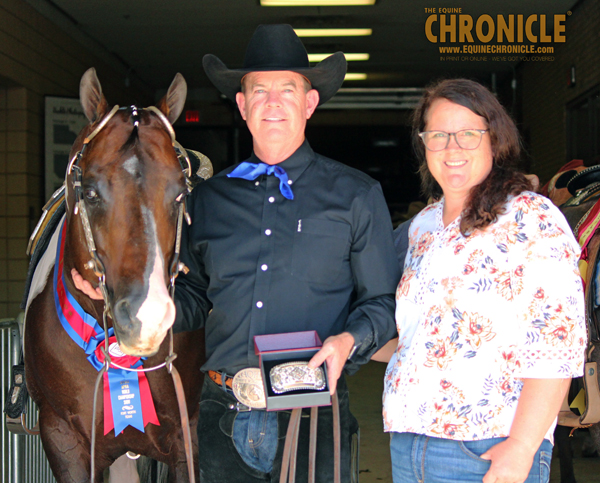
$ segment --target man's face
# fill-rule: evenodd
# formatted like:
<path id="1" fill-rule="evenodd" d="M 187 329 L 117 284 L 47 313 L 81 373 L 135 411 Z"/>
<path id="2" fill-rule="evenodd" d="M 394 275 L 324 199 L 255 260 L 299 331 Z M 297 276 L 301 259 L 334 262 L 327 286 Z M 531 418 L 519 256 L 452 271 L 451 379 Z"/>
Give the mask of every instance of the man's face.
<path id="1" fill-rule="evenodd" d="M 285 71 L 271 71 L 269 72 L 253 72 L 247 75 L 244 81 L 244 92 L 238 93 L 236 98 L 242 117 L 246 122 L 252 135 L 256 154 L 262 158 L 261 153 L 267 154 L 266 159 L 273 152 L 290 155 L 304 142 L 304 133 L 307 119 L 309 119 L 317 106 L 319 98 L 317 90 L 311 89 L 306 93 L 305 81 L 301 75 L 293 72 Z"/>

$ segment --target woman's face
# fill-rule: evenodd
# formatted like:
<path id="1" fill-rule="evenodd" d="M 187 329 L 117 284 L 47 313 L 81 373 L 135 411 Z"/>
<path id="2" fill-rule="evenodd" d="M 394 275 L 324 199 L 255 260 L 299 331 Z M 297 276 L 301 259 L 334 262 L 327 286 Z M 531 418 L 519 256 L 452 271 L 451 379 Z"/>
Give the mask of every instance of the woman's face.
<path id="1" fill-rule="evenodd" d="M 463 203 L 467 198 L 471 188 L 481 183 L 489 174 L 493 165 L 493 155 L 490 135 L 489 131 L 482 135 L 480 146 L 473 150 L 462 149 L 456 142 L 455 136 L 450 136 L 448 147 L 440 151 L 433 152 L 426 149 L 426 159 L 429 170 L 442 189 L 445 197 L 463 198 Z M 443 98 L 435 100 L 431 105 L 426 115 L 425 131 L 443 131 L 447 133 L 455 133 L 462 130 L 469 129 L 486 130 L 488 126 L 484 118 L 476 114 L 469 109 Z"/>

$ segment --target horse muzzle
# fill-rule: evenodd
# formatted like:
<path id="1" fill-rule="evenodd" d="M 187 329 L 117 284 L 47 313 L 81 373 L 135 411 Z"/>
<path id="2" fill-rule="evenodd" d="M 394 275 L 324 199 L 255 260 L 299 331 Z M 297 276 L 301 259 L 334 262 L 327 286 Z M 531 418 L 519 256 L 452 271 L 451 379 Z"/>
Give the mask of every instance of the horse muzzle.
<path id="1" fill-rule="evenodd" d="M 145 299 L 142 304 L 133 304 L 128 298 L 121 299 L 113 306 L 113 324 L 121 350 L 126 354 L 139 357 L 151 356 L 157 353 L 169 329 L 173 325 L 175 318 L 175 306 L 170 297 Z"/>

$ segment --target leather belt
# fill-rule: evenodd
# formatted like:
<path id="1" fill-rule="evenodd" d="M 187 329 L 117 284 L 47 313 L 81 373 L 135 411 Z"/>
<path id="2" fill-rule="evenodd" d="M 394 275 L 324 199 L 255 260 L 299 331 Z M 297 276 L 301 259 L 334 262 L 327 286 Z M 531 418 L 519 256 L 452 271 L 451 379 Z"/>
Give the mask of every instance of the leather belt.
<path id="1" fill-rule="evenodd" d="M 209 370 L 208 373 L 209 378 L 219 386 L 223 387 L 223 379 L 225 379 L 225 384 L 227 388 L 233 390 L 233 377 L 231 377 L 216 371 Z"/>

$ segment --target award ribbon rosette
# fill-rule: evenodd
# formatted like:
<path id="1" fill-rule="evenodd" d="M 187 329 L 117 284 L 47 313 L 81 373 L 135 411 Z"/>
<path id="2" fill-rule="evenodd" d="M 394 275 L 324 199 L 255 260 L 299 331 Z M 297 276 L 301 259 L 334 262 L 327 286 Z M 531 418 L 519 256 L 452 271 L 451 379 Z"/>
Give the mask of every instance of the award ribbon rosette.
<path id="1" fill-rule="evenodd" d="M 114 428 L 116 436 L 129 425 L 143 432 L 148 422 L 160 426 L 146 375 L 142 372 L 130 371 L 111 366 L 103 375 L 104 413 L 104 435 Z M 62 326 L 76 344 L 88 355 L 87 359 L 96 370 L 100 371 L 104 364 L 105 356 L 101 349 L 105 338 L 104 332 L 94 317 L 85 312 L 66 287 L 63 270 L 64 238 L 66 231 L 66 221 L 63 221 L 59 237 L 54 274 L 54 296 L 57 313 Z M 113 363 L 125 368 L 137 369 L 142 366 L 144 358 L 125 355 L 120 350 L 114 334 L 114 329 L 109 328 L 109 353 Z"/>

